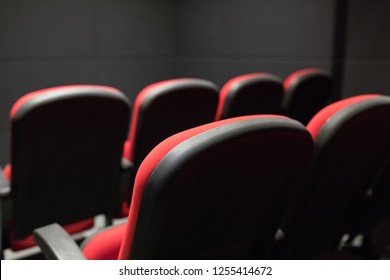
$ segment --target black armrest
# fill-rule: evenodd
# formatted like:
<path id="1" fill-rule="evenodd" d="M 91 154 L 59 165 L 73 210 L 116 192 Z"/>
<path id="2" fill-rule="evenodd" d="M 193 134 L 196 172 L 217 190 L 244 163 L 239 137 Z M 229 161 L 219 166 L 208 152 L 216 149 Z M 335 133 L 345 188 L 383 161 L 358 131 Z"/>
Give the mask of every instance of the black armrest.
<path id="1" fill-rule="evenodd" d="M 121 167 L 123 171 L 128 171 L 126 170 L 133 171 L 134 167 L 134 166 L 133 162 L 124 157 L 122 157 L 121 162 Z"/>
<path id="2" fill-rule="evenodd" d="M 35 240 L 45 257 L 49 260 L 84 260 L 86 259 L 82 252 L 76 243 L 64 229 L 56 223 L 36 229 L 33 233 Z"/>
<path id="3" fill-rule="evenodd" d="M 114 210 L 115 214 L 113 215 L 117 216 L 122 214 L 122 210 L 121 206 L 123 201 L 128 201 L 126 202 L 130 203 L 132 194 L 132 188 L 135 176 L 135 170 L 134 163 L 126 158 L 122 156 L 121 164 L 120 185 L 120 189 L 118 195 L 118 201 L 116 209 Z"/>
<path id="4" fill-rule="evenodd" d="M 10 187 L 7 180 L 4 175 L 3 172 L 4 171 L 0 168 L 0 215 L 0 256 L 2 260 L 4 259 L 3 250 L 3 224 L 4 219 L 3 214 L 4 216 L 3 207 L 3 198 L 9 196 L 10 192 Z"/>
<path id="5" fill-rule="evenodd" d="M 6 197 L 10 195 L 11 191 L 10 185 L 8 181 L 5 177 L 2 170 L 0 168 L 0 196 L 2 197 Z"/>

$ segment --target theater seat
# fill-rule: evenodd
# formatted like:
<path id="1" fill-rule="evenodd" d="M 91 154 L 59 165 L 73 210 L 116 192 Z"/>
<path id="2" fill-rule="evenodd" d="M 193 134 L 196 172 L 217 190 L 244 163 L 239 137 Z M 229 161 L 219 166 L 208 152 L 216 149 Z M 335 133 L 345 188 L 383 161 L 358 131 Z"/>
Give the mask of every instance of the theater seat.
<path id="1" fill-rule="evenodd" d="M 219 102 L 215 120 L 219 120 L 233 117 L 257 114 L 280 114 L 282 108 L 280 108 L 283 95 L 283 91 L 282 80 L 278 77 L 274 75 L 266 73 L 253 73 L 236 77 L 228 81 L 221 90 L 219 97 Z"/>
<path id="2" fill-rule="evenodd" d="M 11 163 L 5 169 L 5 175 L 12 186 L 9 190 L 1 193 L 2 207 L 2 249 L 9 248 L 15 251 L 36 245 L 31 235 L 34 228 L 56 222 L 62 224 L 70 234 L 82 231 L 93 226 L 93 217 L 102 213 L 112 218 L 114 205 L 119 203 L 119 187 L 120 165 L 123 144 L 126 138 L 130 109 L 130 105 L 123 93 L 112 87 L 89 85 L 76 85 L 50 88 L 33 92 L 21 97 L 13 106 L 10 113 L 11 125 Z"/>
<path id="3" fill-rule="evenodd" d="M 75 248 L 74 242 L 66 245 L 69 240 L 57 224 L 35 230 L 35 238 L 46 256 L 51 259 L 81 258 L 96 259 L 102 258 L 117 259 L 257 259 L 264 258 L 267 252 L 283 216 L 289 195 L 296 190 L 311 161 L 312 155 L 312 140 L 305 127 L 296 121 L 284 117 L 269 115 L 260 115 L 234 118 L 211 123 L 178 133 L 165 140 L 152 150 L 142 163 L 136 176 L 133 195 L 127 225 L 108 229 L 90 239 L 83 249 L 84 254 L 66 252 L 70 248 Z M 61 244 L 62 249 L 54 244 Z"/>
<path id="4" fill-rule="evenodd" d="M 387 221 L 390 221 L 390 153 L 387 157 L 387 161 L 374 180 L 367 192 L 367 199 L 365 203 L 358 212 L 347 232 L 351 236 L 351 240 L 359 234 L 362 234 L 370 238 L 373 230 L 378 226 Z M 368 242 L 373 241 L 369 239 Z"/>
<path id="5" fill-rule="evenodd" d="M 366 193 L 366 198 L 365 202 L 357 212 L 354 218 L 351 222 L 347 232 L 349 239 L 347 242 L 347 246 L 354 246 L 353 243 L 354 238 L 359 235 L 363 235 L 364 238 L 361 247 L 362 250 L 366 250 L 366 253 L 374 255 L 376 254 L 374 246 L 376 229 L 381 227 L 382 224 L 387 224 L 390 220 L 390 144 L 390 140 L 387 145 L 387 149 L 384 149 L 384 163 L 371 183 Z"/>
<path id="6" fill-rule="evenodd" d="M 390 153 L 390 128 L 389 124 L 390 114 L 390 98 L 374 94 L 351 97 L 327 106 L 317 114 L 309 123 L 307 127 L 314 140 L 314 162 L 310 177 L 307 181 L 305 194 L 296 204 L 294 214 L 290 214 L 284 230 L 286 244 L 278 258 L 299 259 L 325 258 L 335 251 L 339 242 L 357 211 L 365 202 L 367 198 L 367 191 L 372 185 L 379 172 L 383 169 L 384 164 Z"/>
<path id="7" fill-rule="evenodd" d="M 218 97 L 218 89 L 214 83 L 205 80 L 189 78 L 183 78 L 164 81 L 153 84 L 142 90 L 137 96 L 134 107 L 128 140 L 125 144 L 124 148 L 123 157 L 130 161 L 132 175 L 127 184 L 131 186 L 137 169 L 142 161 L 151 150 L 159 143 L 166 138 L 181 131 L 213 121 L 217 107 Z M 132 186 L 128 191 L 131 196 L 132 191 Z"/>
<path id="8" fill-rule="evenodd" d="M 283 110 L 286 115 L 299 121 L 306 125 L 317 112 L 325 106 L 332 93 L 333 87 L 333 80 L 329 73 L 319 68 L 306 68 L 293 73 L 287 77 L 283 84 L 284 88 L 284 95 L 282 105 Z"/>

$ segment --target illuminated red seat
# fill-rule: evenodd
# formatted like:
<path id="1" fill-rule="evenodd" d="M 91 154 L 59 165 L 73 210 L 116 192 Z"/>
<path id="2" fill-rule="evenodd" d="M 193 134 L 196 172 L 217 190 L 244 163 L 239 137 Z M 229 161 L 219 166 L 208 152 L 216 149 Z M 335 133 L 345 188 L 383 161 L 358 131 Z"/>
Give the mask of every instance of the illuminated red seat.
<path id="1" fill-rule="evenodd" d="M 221 90 L 219 97 L 219 102 L 215 120 L 219 120 L 233 117 L 257 114 L 280 114 L 282 108 L 280 108 L 283 95 L 283 89 L 282 80 L 277 76 L 266 73 L 253 73 L 236 77 L 226 83 Z"/>
<path id="2" fill-rule="evenodd" d="M 10 182 L 11 188 L 2 193 L 2 213 L 3 247 L 18 250 L 33 246 L 34 242 L 31 233 L 37 227 L 55 222 L 65 225 L 69 233 L 76 233 L 92 226 L 94 216 L 100 214 L 112 216 L 114 204 L 119 202 L 119 189 L 120 163 L 123 144 L 125 140 L 129 119 L 130 105 L 126 97 L 117 89 L 104 86 L 82 85 L 56 87 L 32 92 L 20 98 L 13 106 L 10 114 L 11 122 L 11 164 L 5 169 L 5 174 Z"/>
<path id="3" fill-rule="evenodd" d="M 312 140 L 305 127 L 298 122 L 284 117 L 267 115 L 232 118 L 204 125 L 173 135 L 162 142 L 150 152 L 142 163 L 136 176 L 132 201 L 127 224 L 111 228 L 94 236 L 84 245 L 83 252 L 88 259 L 257 259 L 265 257 L 283 216 L 289 195 L 296 190 L 311 161 L 312 153 Z M 58 225 L 52 225 L 35 231 L 35 236 L 45 255 L 49 258 L 63 259 L 84 257 L 73 242 L 65 246 L 69 240 Z M 59 242 L 63 250 L 55 246 Z"/>

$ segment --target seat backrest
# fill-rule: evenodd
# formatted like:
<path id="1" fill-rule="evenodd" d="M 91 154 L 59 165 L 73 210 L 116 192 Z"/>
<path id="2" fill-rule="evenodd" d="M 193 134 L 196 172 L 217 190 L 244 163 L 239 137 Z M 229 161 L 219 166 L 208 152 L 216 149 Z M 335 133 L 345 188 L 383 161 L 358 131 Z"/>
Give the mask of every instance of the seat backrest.
<path id="1" fill-rule="evenodd" d="M 218 89 L 215 84 L 206 80 L 187 78 L 175 79 L 152 84 L 141 91 L 136 98 L 130 129 L 129 138 L 129 145 L 127 157 L 132 161 L 136 170 L 149 152 L 159 143 L 166 138 L 181 131 L 213 121 L 218 101 Z"/>
<path id="2" fill-rule="evenodd" d="M 126 97 L 117 89 L 104 86 L 76 85 L 57 87 L 36 91 L 22 97 L 13 106 L 11 112 L 11 152 L 12 174 L 13 217 L 15 237 L 21 239 L 27 236 L 37 227 L 55 222 L 66 224 L 92 217 L 98 214 L 112 214 L 115 200 L 119 198 L 119 181 L 121 152 L 126 136 L 130 110 L 130 105 Z"/>
<path id="3" fill-rule="evenodd" d="M 388 157 L 387 164 L 383 168 L 376 179 L 375 178 L 375 183 L 371 185 L 367 193 L 367 201 L 358 212 L 352 223 L 348 231 L 349 235 L 355 236 L 358 234 L 370 234 L 374 228 L 381 225 L 381 224 L 390 220 L 390 154 L 386 157 Z"/>
<path id="4" fill-rule="evenodd" d="M 283 89 L 282 80 L 278 77 L 274 75 L 266 73 L 254 73 L 236 77 L 228 81 L 221 90 L 219 97 L 219 102 L 215 120 L 219 120 L 233 117 L 257 114 L 279 114 L 281 111 L 280 107 L 283 95 Z"/>
<path id="5" fill-rule="evenodd" d="M 127 226 L 119 257 L 121 259 L 253 259 L 262 258 L 270 245 L 283 215 L 289 194 L 295 190 L 311 161 L 312 153 L 312 140 L 306 129 L 298 122 L 284 117 L 268 115 L 259 115 L 234 118 L 212 123 L 181 132 L 163 141 L 145 158 L 137 173 Z"/>
<path id="6" fill-rule="evenodd" d="M 371 234 L 373 229 L 381 224 L 390 220 L 390 147 L 386 150 L 388 155 L 384 154 L 385 160 L 384 164 L 375 177 L 367 192 L 367 198 L 365 203 L 358 212 L 351 225 L 348 232 L 351 236 L 355 236 L 358 234 Z M 390 121 L 388 121 L 386 125 L 390 126 Z M 383 153 L 387 153 L 385 149 Z M 390 146 L 390 141 L 387 145 Z"/>
<path id="7" fill-rule="evenodd" d="M 295 72 L 288 76 L 283 85 L 284 87 L 284 95 L 282 103 L 282 107 L 286 115 L 299 121 L 306 125 L 316 113 L 325 106 L 332 93 L 333 87 L 333 80 L 329 73 L 319 68 L 307 68 Z"/>
<path id="8" fill-rule="evenodd" d="M 292 258 L 304 259 L 318 258 L 328 253 L 335 248 L 338 244 L 349 223 L 362 203 L 366 200 L 366 194 L 378 173 L 383 167 L 390 152 L 390 128 L 389 124 L 390 114 L 390 98 L 377 95 L 363 95 L 346 99 L 330 105 L 319 112 L 310 122 L 307 127 L 314 140 L 314 160 L 312 172 L 306 187 L 306 196 L 301 202 L 301 212 L 296 221 L 296 225 L 290 235 L 290 246 L 285 257 Z"/>

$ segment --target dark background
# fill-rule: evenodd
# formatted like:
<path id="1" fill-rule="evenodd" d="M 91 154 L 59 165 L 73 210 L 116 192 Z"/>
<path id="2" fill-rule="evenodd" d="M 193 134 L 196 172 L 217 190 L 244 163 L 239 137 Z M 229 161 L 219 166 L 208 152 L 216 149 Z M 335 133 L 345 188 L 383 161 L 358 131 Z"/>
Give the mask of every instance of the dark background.
<path id="1" fill-rule="evenodd" d="M 58 85 L 73 84 L 102 84 L 120 88 L 133 102 L 137 93 L 148 84 L 166 79 L 186 76 L 205 78 L 221 85 L 234 76 L 252 72 L 270 72 L 285 78 L 288 74 L 301 68 L 315 66 L 331 71 L 335 47 L 342 48 L 344 43 L 335 40 L 336 6 L 341 0 L 35 0 L 0 0 L 0 164 L 4 165 L 8 161 L 9 139 L 9 112 L 12 105 L 19 97 L 31 91 Z M 342 73 L 341 96 L 345 97 L 364 93 L 379 93 L 390 95 L 390 0 L 349 0 L 345 20 L 346 28 L 338 31 L 345 36 L 345 61 Z"/>

